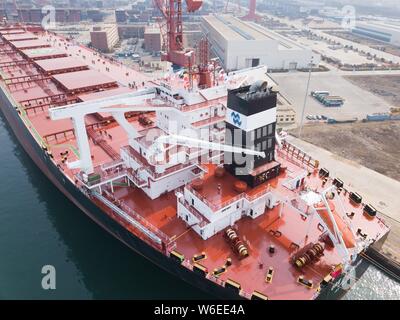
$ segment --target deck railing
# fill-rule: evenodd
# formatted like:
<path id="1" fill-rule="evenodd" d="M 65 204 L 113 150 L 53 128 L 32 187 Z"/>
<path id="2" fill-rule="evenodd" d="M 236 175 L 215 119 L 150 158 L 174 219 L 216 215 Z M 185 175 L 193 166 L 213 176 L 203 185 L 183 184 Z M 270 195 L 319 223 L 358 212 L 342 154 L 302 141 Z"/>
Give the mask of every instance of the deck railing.
<path id="1" fill-rule="evenodd" d="M 160 245 L 164 244 L 166 248 L 173 246 L 175 246 L 175 241 L 167 235 L 160 230 L 160 229 L 153 225 L 139 214 L 133 209 L 124 203 L 124 201 L 116 198 L 113 194 L 106 190 L 102 190 L 102 194 L 95 192 L 92 193 L 95 195 L 103 197 L 120 209 L 128 216 L 133 219 L 138 224 L 132 224 L 132 220 L 123 215 L 122 216 L 126 222 L 130 223 L 135 228 L 142 232 L 146 230 L 149 232 L 147 234 L 151 240 L 156 242 Z M 148 235 L 154 234 L 156 237 L 160 239 L 160 242 L 156 241 L 156 238 Z M 100 200 L 102 198 L 96 197 Z"/>
<path id="2" fill-rule="evenodd" d="M 282 147 L 282 149 L 278 149 L 278 153 L 281 157 L 285 157 L 288 161 L 290 161 L 299 166 L 307 168 L 313 170 L 316 168 L 318 168 L 319 164 L 318 160 L 313 159 L 312 157 L 305 152 L 288 142 L 284 140 Z"/>
<path id="3" fill-rule="evenodd" d="M 199 211 L 192 206 L 188 204 L 186 200 L 182 197 L 179 201 L 184 207 L 196 217 L 199 221 L 199 226 L 202 227 L 203 227 L 209 223 L 210 223 Z"/>
<path id="4" fill-rule="evenodd" d="M 266 194 L 270 191 L 270 187 L 269 187 L 265 189 L 261 190 L 253 195 L 249 195 L 245 192 L 243 192 L 232 198 L 226 201 L 216 204 L 215 204 L 211 202 L 204 196 L 199 192 L 193 188 L 189 183 L 186 187 L 188 190 L 198 198 L 205 204 L 214 212 L 218 211 L 227 206 L 240 200 L 241 199 L 245 199 L 251 202 L 261 197 Z"/>

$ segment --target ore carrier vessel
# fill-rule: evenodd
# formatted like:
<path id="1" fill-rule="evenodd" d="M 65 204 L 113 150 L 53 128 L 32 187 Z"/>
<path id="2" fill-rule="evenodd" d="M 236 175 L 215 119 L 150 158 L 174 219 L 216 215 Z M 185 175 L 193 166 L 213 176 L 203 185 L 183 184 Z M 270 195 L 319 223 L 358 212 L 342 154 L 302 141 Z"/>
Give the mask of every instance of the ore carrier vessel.
<path id="1" fill-rule="evenodd" d="M 362 254 L 370 245 L 384 240 L 389 230 L 375 209 L 338 177 L 333 177 L 317 161 L 281 138 L 276 129 L 277 92 L 264 81 L 265 67 L 249 68 L 217 79 L 199 74 L 181 77 L 171 73 L 162 78 L 152 79 L 69 40 L 35 26 L 23 25 L 4 25 L 0 30 L 1 111 L 23 147 L 40 169 L 62 193 L 94 221 L 137 253 L 143 255 L 161 268 L 216 297 L 236 299 L 332 299 L 342 296 L 366 269 Z"/>

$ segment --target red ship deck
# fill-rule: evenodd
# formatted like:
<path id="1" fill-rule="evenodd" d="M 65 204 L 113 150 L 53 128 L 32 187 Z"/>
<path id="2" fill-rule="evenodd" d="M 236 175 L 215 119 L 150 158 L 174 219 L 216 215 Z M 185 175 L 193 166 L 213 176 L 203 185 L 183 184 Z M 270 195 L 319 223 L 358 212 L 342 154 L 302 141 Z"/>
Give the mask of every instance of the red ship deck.
<path id="1" fill-rule="evenodd" d="M 265 294 L 271 299 L 311 299 L 317 295 L 316 287 L 309 289 L 297 283 L 298 275 L 304 275 L 306 279 L 312 279 L 316 286 L 331 270 L 333 265 L 340 263 L 341 257 L 336 249 L 325 250 L 325 255 L 316 263 L 306 267 L 301 271 L 292 266 L 289 260 L 295 244 L 303 247 L 308 223 L 293 209 L 286 207 L 279 218 L 280 205 L 253 220 L 247 216 L 236 223 L 239 235 L 247 241 L 251 256 L 239 261 L 228 244 L 220 233 L 204 241 L 177 216 L 177 201 L 174 191 L 166 194 L 152 201 L 141 189 L 121 185 L 114 185 L 114 197 L 168 237 L 176 242 L 176 250 L 185 255 L 184 266 L 191 268 L 191 257 L 204 251 L 208 257 L 200 262 L 212 273 L 214 269 L 222 266 L 229 256 L 232 260 L 232 265 L 218 279 L 210 278 L 217 283 L 230 279 L 240 283 L 247 298 L 255 289 Z M 2 79 L 14 79 L 12 85 L 3 81 L 2 86 L 10 93 L 10 97 L 20 104 L 21 117 L 39 144 L 46 144 L 52 152 L 55 162 L 73 182 L 76 178 L 77 170 L 70 170 L 62 161 L 62 152 L 69 151 L 68 161 L 78 160 L 79 154 L 71 120 L 63 120 L 51 121 L 48 116 L 48 109 L 53 106 L 95 99 L 110 95 L 131 91 L 129 84 L 139 88 L 151 80 L 146 76 L 108 59 L 91 50 L 54 35 L 42 33 L 37 35 L 39 40 L 25 41 L 14 41 L 13 46 L 2 36 L 4 54 L 0 52 L 1 72 Z M 114 161 L 113 154 L 119 154 L 120 148 L 129 144 L 127 134 L 114 121 L 106 122 L 99 121 L 94 114 L 85 117 L 87 127 L 90 131 L 90 147 L 94 167 Z M 209 165 L 203 190 L 200 195 L 218 207 L 240 196 L 232 187 L 237 178 L 227 174 L 222 180 L 213 176 L 215 165 Z M 285 173 L 263 185 L 245 192 L 250 197 L 269 188 L 283 197 L 291 197 L 296 194 L 282 185 L 289 173 L 300 169 L 300 161 L 293 156 L 285 157 L 282 152 L 276 160 L 288 168 Z M 354 207 L 343 192 L 340 196 L 348 212 L 355 212 L 352 222 L 372 237 L 387 231 L 386 227 L 376 219 L 372 221 L 366 219 L 362 212 L 362 207 Z M 44 72 L 63 67 L 52 58 L 63 55 L 73 57 L 81 67 L 85 65 L 91 70 L 70 72 L 56 75 L 51 78 L 33 78 L 33 76 L 45 76 Z M 322 190 L 322 182 L 315 172 L 304 179 L 307 186 L 316 190 Z M 316 241 L 321 233 L 317 227 L 317 219 L 311 225 L 308 241 Z M 265 283 L 265 275 L 271 265 L 275 271 L 272 283 Z M 134 127 L 142 131 L 150 128 L 140 124 L 135 116 L 129 119 Z M 41 43 L 51 44 L 52 48 L 40 48 L 29 50 L 21 50 L 27 46 L 36 46 Z M 275 245 L 276 251 L 272 256 L 267 252 L 271 244 Z M 109 215 L 115 217 L 108 208 L 99 203 Z M 10 34 L 11 30 L 0 30 L 0 34 Z M 13 64 L 17 61 L 24 61 L 30 64 Z M 281 232 L 280 238 L 272 234 L 277 231 Z M 134 233 L 142 237 L 137 231 L 129 229 Z M 35 66 L 35 62 L 42 67 Z"/>

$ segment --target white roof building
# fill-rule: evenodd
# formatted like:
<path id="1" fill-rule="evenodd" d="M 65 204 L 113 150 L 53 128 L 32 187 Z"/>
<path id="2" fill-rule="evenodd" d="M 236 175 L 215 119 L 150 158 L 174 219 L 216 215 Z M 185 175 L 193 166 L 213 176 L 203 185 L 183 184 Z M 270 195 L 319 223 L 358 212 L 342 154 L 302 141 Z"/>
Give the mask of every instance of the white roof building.
<path id="1" fill-rule="evenodd" d="M 264 27 L 252 22 L 246 22 L 230 15 L 210 15 L 202 17 L 202 27 L 210 42 L 213 51 L 217 54 L 226 70 L 230 71 L 261 65 L 267 65 L 269 69 L 295 69 L 308 67 L 313 56 L 313 63 L 318 64 L 320 60 L 320 56 L 312 51 L 312 49 L 299 44 L 275 32 L 269 30 Z"/>

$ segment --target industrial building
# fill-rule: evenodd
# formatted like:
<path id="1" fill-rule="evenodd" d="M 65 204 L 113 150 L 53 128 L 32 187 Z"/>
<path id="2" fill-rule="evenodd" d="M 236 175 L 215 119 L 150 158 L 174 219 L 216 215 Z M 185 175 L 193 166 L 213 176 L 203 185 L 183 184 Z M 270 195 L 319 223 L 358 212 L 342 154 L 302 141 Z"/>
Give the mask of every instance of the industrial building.
<path id="1" fill-rule="evenodd" d="M 55 14 L 55 21 L 58 23 L 79 23 L 81 20 L 81 9 L 75 9 L 59 8 L 61 9 L 56 9 Z M 30 8 L 26 9 L 18 9 L 18 17 L 19 21 L 24 22 L 40 23 L 46 15 L 46 12 L 42 12 L 42 8 Z"/>
<path id="2" fill-rule="evenodd" d="M 110 52 L 114 46 L 119 40 L 118 27 L 115 25 L 102 26 L 104 27 L 97 26 L 93 27 L 93 31 L 90 32 L 91 43 L 93 47 L 101 51 L 106 52 Z"/>
<path id="3" fill-rule="evenodd" d="M 122 9 L 117 9 L 116 11 L 115 9 L 115 14 L 116 22 L 119 23 L 125 23 L 127 21 L 128 17 L 126 10 Z"/>
<path id="4" fill-rule="evenodd" d="M 144 32 L 146 28 L 147 24 L 141 23 L 134 23 L 132 24 L 128 24 L 118 25 L 118 32 L 120 39 L 137 38 L 144 38 Z"/>
<path id="5" fill-rule="evenodd" d="M 391 24 L 383 22 L 364 22 L 360 21 L 362 22 L 357 22 L 356 26 L 352 29 L 352 33 L 362 36 L 375 39 L 376 40 L 386 42 L 400 47 L 400 25 Z"/>
<path id="6" fill-rule="evenodd" d="M 308 68 L 312 59 L 314 64 L 318 64 L 321 56 L 313 52 L 311 48 L 300 45 L 293 41 L 275 32 L 269 30 L 264 27 L 252 22 L 246 22 L 230 15 L 210 15 L 202 17 L 202 27 L 210 42 L 212 50 L 220 59 L 225 69 L 229 71 L 261 65 L 267 65 L 270 70 L 295 69 Z"/>
<path id="7" fill-rule="evenodd" d="M 294 124 L 296 121 L 296 111 L 292 108 L 289 106 L 278 106 L 277 111 L 277 124 L 283 126 L 281 125 L 285 125 Z"/>
<path id="8" fill-rule="evenodd" d="M 162 39 L 160 29 L 155 27 L 148 27 L 145 29 L 144 36 L 144 44 L 146 51 L 151 52 L 160 52 L 162 48 Z"/>

